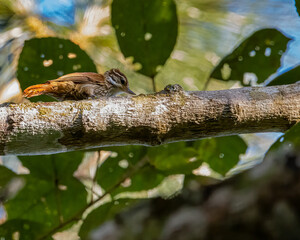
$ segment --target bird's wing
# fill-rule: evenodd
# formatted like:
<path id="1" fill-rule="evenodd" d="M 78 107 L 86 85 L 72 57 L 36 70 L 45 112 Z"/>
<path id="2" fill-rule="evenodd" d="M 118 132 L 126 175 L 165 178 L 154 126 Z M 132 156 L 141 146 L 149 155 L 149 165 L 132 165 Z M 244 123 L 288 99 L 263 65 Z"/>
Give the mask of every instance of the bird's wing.
<path id="1" fill-rule="evenodd" d="M 100 74 L 91 72 L 77 72 L 75 73 L 67 74 L 60 77 L 54 80 L 50 80 L 47 82 L 63 82 L 70 81 L 76 84 L 93 84 L 104 85 L 104 76 Z"/>

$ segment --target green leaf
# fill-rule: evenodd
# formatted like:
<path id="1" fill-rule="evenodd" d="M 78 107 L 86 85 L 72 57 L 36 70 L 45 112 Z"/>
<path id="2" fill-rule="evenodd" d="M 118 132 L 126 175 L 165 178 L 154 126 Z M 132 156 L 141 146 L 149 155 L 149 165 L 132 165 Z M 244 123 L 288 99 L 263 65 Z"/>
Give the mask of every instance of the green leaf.
<path id="1" fill-rule="evenodd" d="M 169 174 L 190 174 L 195 169 L 201 165 L 202 161 L 197 158 L 197 152 L 194 148 L 190 147 L 189 148 L 185 142 L 176 142 L 178 143 L 173 143 L 160 146 L 151 148 L 149 148 L 148 153 L 149 153 L 150 163 L 155 166 L 158 170 L 163 171 Z"/>
<path id="2" fill-rule="evenodd" d="M 15 180 L 20 177 L 19 176 L 7 168 L 3 166 L 0 166 L 0 201 L 3 202 L 4 202 L 11 198 L 15 195 L 18 190 L 18 188 L 12 186 L 16 186 L 16 182 Z M 0 214 L 1 216 L 1 212 Z"/>
<path id="3" fill-rule="evenodd" d="M 268 86 L 281 85 L 288 84 L 292 84 L 297 82 L 298 80 L 299 82 L 300 69 L 300 65 L 294 67 L 293 68 L 288 70 L 275 78 L 268 84 Z"/>
<path id="4" fill-rule="evenodd" d="M 114 153 L 99 167 L 97 175 L 97 180 L 101 187 L 107 190 L 119 183 L 119 182 L 129 170 L 133 168 L 139 161 L 145 157 L 147 151 L 146 147 L 140 146 L 123 146 L 119 147 L 112 147 L 103 150 L 111 151 Z"/>
<path id="5" fill-rule="evenodd" d="M 140 63 L 142 67 L 139 72 L 147 76 L 152 77 L 156 75 L 158 67 L 164 65 L 166 61 L 169 57 L 175 45 L 178 31 L 178 24 L 175 1 L 171 0 L 114 0 L 112 4 L 112 24 L 115 29 L 119 45 L 122 52 L 125 57 L 134 57 L 134 63 Z"/>
<path id="6" fill-rule="evenodd" d="M 91 231 L 97 228 L 106 221 L 110 220 L 111 219 L 125 208 L 127 208 L 137 202 L 136 200 L 130 199 L 120 199 L 115 201 L 104 204 L 94 210 L 87 216 L 82 225 L 79 232 L 79 235 L 81 239 L 89 239 L 89 235 Z"/>
<path id="7" fill-rule="evenodd" d="M 0 189 L 6 185 L 12 178 L 17 177 L 17 176 L 14 172 L 3 166 L 0 166 Z"/>
<path id="8" fill-rule="evenodd" d="M 299 0 L 295 0 L 295 6 L 298 14 L 300 17 L 300 12 L 299 14 L 300 10 L 300 1 Z"/>
<path id="9" fill-rule="evenodd" d="M 271 152 L 272 152 L 284 147 L 286 148 L 284 149 L 299 151 L 300 147 L 300 123 L 297 123 L 291 128 L 275 142 L 270 148 L 266 154 L 267 157 Z"/>
<path id="10" fill-rule="evenodd" d="M 142 146 L 123 146 L 121 147 L 110 148 L 106 149 L 117 153 L 117 157 L 110 157 L 102 164 L 98 170 L 97 177 L 97 181 L 102 188 L 107 191 L 115 186 L 124 180 L 128 174 L 132 172 L 146 156 L 147 152 L 147 148 Z M 165 175 L 159 172 L 155 169 L 147 165 L 135 171 L 131 176 L 129 176 L 123 184 L 113 191 L 112 195 L 122 192 L 139 191 L 151 189 L 155 187 L 164 179 Z"/>
<path id="11" fill-rule="evenodd" d="M 47 38 L 35 38 L 25 41 L 23 49 L 20 55 L 17 73 L 18 79 L 23 90 L 31 85 L 42 83 L 48 80 L 55 79 L 63 75 L 74 72 L 97 72 L 95 65 L 88 55 L 77 45 L 69 40 L 52 37 Z M 53 101 L 53 99 L 45 96 L 36 97 L 31 100 L 38 101 L 42 100 L 45 101 L 49 100 Z"/>
<path id="12" fill-rule="evenodd" d="M 57 179 L 61 182 L 68 182 L 73 174 L 76 170 L 78 166 L 81 162 L 83 158 L 84 154 L 83 152 L 67 152 L 69 153 L 54 154 L 50 155 L 30 156 L 20 156 L 18 157 L 24 166 L 28 168 L 32 177 L 47 181 L 53 181 L 53 179 Z"/>
<path id="13" fill-rule="evenodd" d="M 286 51 L 287 43 L 292 39 L 286 36 L 276 29 L 262 29 L 253 34 L 245 40 L 227 56 L 216 66 L 209 77 L 226 81 L 231 80 L 236 80 L 240 81 L 242 85 L 247 86 L 251 83 L 244 81 L 244 77 L 245 73 L 254 73 L 257 78 L 257 83 L 261 83 L 263 82 L 280 67 L 280 61 L 282 54 Z"/>
<path id="14" fill-rule="evenodd" d="M 40 235 L 40 233 L 46 231 L 46 229 L 44 225 L 40 223 L 32 221 L 17 219 L 13 219 L 15 220 L 10 220 L 5 222 L 4 224 L 0 225 L 0 239 L 16 239 L 14 238 L 13 237 L 14 233 L 18 232 L 19 234 L 19 238 L 17 239 L 28 240 L 37 239 Z M 47 239 L 46 237 L 45 240 L 52 239 L 53 239 L 50 235 Z"/>
<path id="15" fill-rule="evenodd" d="M 220 137 L 208 139 L 201 140 L 194 143 L 196 148 L 198 149 L 198 157 L 203 161 L 209 164 L 212 169 L 220 174 L 224 175 L 238 163 L 240 154 L 244 154 L 246 152 L 247 146 L 243 139 L 238 136 L 230 136 L 226 137 Z"/>
<path id="16" fill-rule="evenodd" d="M 83 152 L 73 152 L 69 153 L 40 156 L 26 156 L 19 157 L 24 166 L 28 167 L 30 174 L 26 175 L 22 175 L 26 183 L 23 189 L 18 193 L 16 197 L 7 202 L 5 206 L 8 216 L 8 220 L 25 220 L 32 221 L 43 226 L 44 229 L 48 231 L 56 227 L 74 215 L 75 213 L 80 211 L 87 203 L 87 194 L 83 185 L 78 180 L 73 177 L 73 174 L 82 160 L 83 156 Z M 46 232 L 40 232 L 40 234 L 44 234 Z"/>
<path id="17" fill-rule="evenodd" d="M 166 176 L 162 173 L 153 167 L 151 166 L 145 166 L 134 174 L 133 175 L 133 176 L 127 179 L 127 183 L 126 180 L 115 192 L 115 194 L 123 192 L 134 192 L 152 189 L 156 187 L 163 181 Z"/>

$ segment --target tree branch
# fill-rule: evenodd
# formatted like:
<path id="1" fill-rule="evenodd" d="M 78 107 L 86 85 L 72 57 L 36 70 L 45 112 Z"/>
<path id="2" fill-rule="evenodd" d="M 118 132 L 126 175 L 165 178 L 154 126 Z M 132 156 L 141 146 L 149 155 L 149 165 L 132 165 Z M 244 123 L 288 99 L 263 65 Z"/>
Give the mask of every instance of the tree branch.
<path id="1" fill-rule="evenodd" d="M 104 98 L 96 100 L 33 103 L 13 104 L 5 104 L 0 107 L 0 154 L 40 154 L 60 152 L 82 149 L 94 148 L 102 146 L 132 144 L 155 145 L 171 142 L 245 133 L 270 132 L 278 132 L 286 130 L 300 120 L 300 83 L 295 84 L 269 87 L 253 87 L 216 91 L 205 91 L 189 92 L 183 91 L 179 85 L 167 86 L 164 91 L 155 94 L 130 97 L 120 97 Z"/>

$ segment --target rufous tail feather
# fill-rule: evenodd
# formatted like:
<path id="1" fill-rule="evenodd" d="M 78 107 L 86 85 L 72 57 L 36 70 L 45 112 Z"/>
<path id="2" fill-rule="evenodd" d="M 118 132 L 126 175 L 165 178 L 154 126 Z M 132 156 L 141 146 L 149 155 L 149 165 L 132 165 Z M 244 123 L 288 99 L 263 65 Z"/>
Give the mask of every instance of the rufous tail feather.
<path id="1" fill-rule="evenodd" d="M 41 95 L 46 93 L 50 91 L 51 90 L 51 86 L 48 84 L 36 84 L 38 85 L 34 85 L 29 87 L 25 89 L 23 93 L 23 97 L 30 98 L 32 97 Z"/>

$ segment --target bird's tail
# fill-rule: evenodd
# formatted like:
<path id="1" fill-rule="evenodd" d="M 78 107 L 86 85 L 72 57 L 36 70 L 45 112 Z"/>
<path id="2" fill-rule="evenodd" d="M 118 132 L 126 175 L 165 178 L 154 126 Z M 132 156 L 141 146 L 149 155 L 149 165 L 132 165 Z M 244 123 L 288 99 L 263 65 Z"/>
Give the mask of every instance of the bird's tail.
<path id="1" fill-rule="evenodd" d="M 23 97 L 30 98 L 35 96 L 39 96 L 43 94 L 48 93 L 50 92 L 52 88 L 51 88 L 50 84 L 46 83 L 44 84 L 39 84 L 31 86 L 25 89 L 23 93 Z"/>

